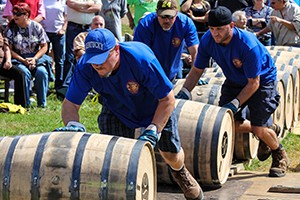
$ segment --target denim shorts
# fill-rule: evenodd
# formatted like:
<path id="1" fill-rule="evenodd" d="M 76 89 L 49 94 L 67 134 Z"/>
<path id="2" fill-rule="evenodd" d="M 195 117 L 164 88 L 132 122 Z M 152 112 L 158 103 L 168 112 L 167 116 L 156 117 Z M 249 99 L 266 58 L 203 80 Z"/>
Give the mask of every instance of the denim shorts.
<path id="1" fill-rule="evenodd" d="M 103 134 L 119 136 L 119 137 L 134 138 L 135 136 L 135 129 L 130 128 L 128 127 L 122 122 L 104 105 L 103 103 L 101 112 L 99 116 L 98 117 L 98 125 L 101 132 Z M 166 152 L 177 153 L 180 151 L 181 147 L 180 139 L 178 129 L 178 124 L 177 119 L 175 113 L 175 111 L 173 111 L 167 123 L 162 131 L 160 139 L 158 143 L 158 147 L 161 151 Z"/>
<path id="2" fill-rule="evenodd" d="M 272 115 L 277 108 L 279 104 L 280 100 L 280 96 L 277 90 L 276 81 L 269 83 L 260 86 L 256 92 L 242 105 L 240 110 L 236 113 L 235 118 L 236 121 L 243 121 L 246 119 L 250 120 L 252 126 L 257 126 L 263 126 L 261 127 L 271 126 L 273 122 L 272 119 Z M 243 88 L 243 87 L 237 85 L 226 80 L 222 86 L 221 95 L 219 103 L 220 106 L 224 105 L 232 100 L 237 97 L 237 96 Z"/>

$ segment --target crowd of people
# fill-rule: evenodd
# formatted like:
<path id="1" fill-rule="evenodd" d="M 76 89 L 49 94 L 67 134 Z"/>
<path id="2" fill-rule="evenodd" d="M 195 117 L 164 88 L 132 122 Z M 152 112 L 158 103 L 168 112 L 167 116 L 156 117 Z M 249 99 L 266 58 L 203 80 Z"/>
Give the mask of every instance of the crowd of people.
<path id="1" fill-rule="evenodd" d="M 275 44 L 299 47 L 300 9 L 298 5 L 290 0 L 245 0 L 241 1 L 225 0 L 183 0 L 179 5 L 177 0 L 140 1 L 128 0 L 111 1 L 103 0 L 84 1 L 80 0 L 7 0 L 3 12 L 3 16 L 7 22 L 2 24 L 0 59 L 2 63 L 0 74 L 15 80 L 15 88 L 14 103 L 30 108 L 30 93 L 33 89 L 37 95 L 37 106 L 43 108 L 47 107 L 47 94 L 50 81 L 54 81 L 57 96 L 62 99 L 62 117 L 64 125 L 55 131 L 86 131 L 84 125 L 80 123 L 79 109 L 85 98 L 92 89 L 101 95 L 102 108 L 97 121 L 101 133 L 133 138 L 135 128 L 146 127 L 138 139 L 147 141 L 156 146 L 169 167 L 172 175 L 187 199 L 204 199 L 203 191 L 184 165 L 184 152 L 181 147 L 176 116 L 174 112 L 175 98 L 191 99 L 191 92 L 199 80 L 205 68 L 209 66 L 212 59 L 221 67 L 226 79 L 222 87 L 222 93 L 219 105 L 230 109 L 235 117 L 236 131 L 253 132 L 260 140 L 258 158 L 263 161 L 271 155 L 273 161 L 269 173 L 269 177 L 280 177 L 285 175 L 289 160 L 284 148 L 278 141 L 277 136 L 280 128 L 272 122 L 272 115 L 278 106 L 280 97 L 276 88 L 276 67 L 265 46 Z M 187 65 L 191 70 L 180 92 L 175 96 L 172 89 L 172 82 L 182 74 L 182 65 Z M 129 25 L 133 30 L 133 42 L 123 42 L 121 20 L 126 14 L 129 20 Z M 245 108 L 250 112 L 250 121 L 245 123 Z M 53 53 L 52 57 L 49 56 L 50 46 Z"/>

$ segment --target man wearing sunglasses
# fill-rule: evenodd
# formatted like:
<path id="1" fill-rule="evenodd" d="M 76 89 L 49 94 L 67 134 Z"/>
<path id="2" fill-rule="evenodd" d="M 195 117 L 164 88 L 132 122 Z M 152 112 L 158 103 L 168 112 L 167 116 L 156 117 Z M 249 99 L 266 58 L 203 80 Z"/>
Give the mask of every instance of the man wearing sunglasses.
<path id="1" fill-rule="evenodd" d="M 271 30 L 276 40 L 276 45 L 300 47 L 300 36 L 299 38 L 300 30 L 300 9 L 298 5 L 294 3 L 290 3 L 289 0 L 271 0 L 270 3 L 271 7 L 274 9 L 271 14 L 269 22 L 265 28 L 255 33 L 258 36 L 265 34 Z"/>
<path id="2" fill-rule="evenodd" d="M 180 68 L 181 56 L 184 45 L 186 44 L 193 63 L 197 53 L 198 43 L 199 43 L 197 31 L 195 26 L 193 22 L 190 18 L 183 14 L 178 12 L 178 6 L 176 0 L 158 0 L 156 12 L 147 15 L 141 20 L 136 28 L 134 35 L 134 40 L 142 42 L 149 46 L 153 51 L 158 59 L 164 70 L 169 79 L 173 80 L 179 72 Z"/>

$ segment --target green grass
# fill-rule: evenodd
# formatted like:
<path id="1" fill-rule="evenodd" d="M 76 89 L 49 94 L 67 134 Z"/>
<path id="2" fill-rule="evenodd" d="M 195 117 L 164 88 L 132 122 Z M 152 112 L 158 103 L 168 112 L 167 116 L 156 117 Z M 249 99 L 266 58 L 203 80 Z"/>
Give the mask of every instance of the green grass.
<path id="1" fill-rule="evenodd" d="M 39 133 L 52 131 L 56 128 L 64 126 L 61 119 L 61 101 L 57 100 L 55 95 L 51 94 L 47 99 L 47 107 L 43 109 L 35 107 L 31 107 L 30 110 L 23 115 L 21 114 L 16 114 L 0 113 L 0 136 L 9 136 L 26 134 Z M 82 105 L 80 111 L 81 122 L 86 126 L 88 132 L 95 133 L 99 133 L 97 122 L 97 117 L 100 112 L 101 105 L 97 103 L 95 104 L 91 102 L 91 98 L 87 96 L 87 98 Z M 9 101 L 13 102 L 12 97 Z"/>
<path id="2" fill-rule="evenodd" d="M 286 150 L 288 155 L 291 162 L 290 167 L 288 170 L 290 172 L 300 172 L 300 135 L 292 134 L 294 133 L 289 133 L 281 142 L 284 147 Z M 267 160 L 262 162 L 255 158 L 250 163 L 250 165 L 246 164 L 244 164 L 246 170 L 255 171 L 268 171 L 271 165 L 272 160 L 271 155 Z"/>

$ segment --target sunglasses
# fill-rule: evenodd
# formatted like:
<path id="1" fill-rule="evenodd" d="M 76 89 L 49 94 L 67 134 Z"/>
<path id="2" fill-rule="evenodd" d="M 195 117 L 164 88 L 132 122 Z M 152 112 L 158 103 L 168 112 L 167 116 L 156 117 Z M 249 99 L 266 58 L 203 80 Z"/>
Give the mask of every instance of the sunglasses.
<path id="1" fill-rule="evenodd" d="M 161 15 L 159 16 L 163 19 L 169 19 L 170 20 L 174 18 L 176 16 L 166 15 Z"/>
<path id="2" fill-rule="evenodd" d="M 278 2 L 271 2 L 271 5 L 273 5 L 277 3 Z"/>
<path id="3" fill-rule="evenodd" d="M 13 12 L 13 16 L 14 15 L 18 17 L 22 15 L 25 15 L 27 13 L 23 13 L 19 11 L 15 12 Z"/>

